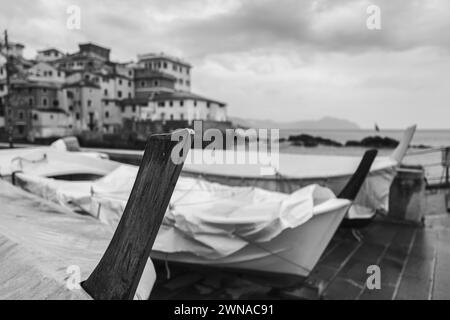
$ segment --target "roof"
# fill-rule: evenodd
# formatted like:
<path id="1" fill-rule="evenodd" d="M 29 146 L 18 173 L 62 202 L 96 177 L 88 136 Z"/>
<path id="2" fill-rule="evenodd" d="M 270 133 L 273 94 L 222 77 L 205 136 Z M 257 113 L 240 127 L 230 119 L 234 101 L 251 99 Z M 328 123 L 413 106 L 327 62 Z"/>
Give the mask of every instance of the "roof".
<path id="1" fill-rule="evenodd" d="M 36 51 L 39 53 L 52 52 L 57 52 L 62 54 L 64 53 L 60 50 L 55 48 L 49 48 L 45 49 Z"/>
<path id="2" fill-rule="evenodd" d="M 61 84 L 56 83 L 52 82 L 39 81 L 35 81 L 20 79 L 14 79 L 12 80 L 11 81 L 11 86 L 14 88 L 20 87 L 25 88 L 40 88 L 57 89 L 61 88 Z"/>
<path id="3" fill-rule="evenodd" d="M 222 107 L 226 105 L 226 103 L 222 102 L 212 99 L 196 94 L 189 92 L 176 91 L 174 92 L 167 92 L 156 94 L 153 100 L 156 101 L 178 100 L 197 100 L 215 103 L 219 104 Z"/>
<path id="4" fill-rule="evenodd" d="M 139 54 L 138 56 L 138 60 L 140 61 L 147 60 L 160 59 L 178 63 L 190 68 L 193 67 L 189 63 L 185 61 L 180 58 L 169 55 L 162 52 L 160 53 L 155 53 Z"/>
<path id="5" fill-rule="evenodd" d="M 149 100 L 148 98 L 140 97 L 137 97 L 133 98 L 127 98 L 120 101 L 120 104 L 123 106 L 136 105 L 147 105 Z"/>
<path id="6" fill-rule="evenodd" d="M 37 108 L 33 110 L 35 110 L 35 111 L 47 113 L 61 113 L 66 114 L 66 111 L 62 109 L 58 108 Z"/>
<path id="7" fill-rule="evenodd" d="M 100 86 L 96 83 L 92 81 L 84 79 L 80 79 L 82 80 L 76 81 L 76 82 L 64 85 L 64 88 L 77 87 L 89 87 L 96 88 L 100 89 Z"/>

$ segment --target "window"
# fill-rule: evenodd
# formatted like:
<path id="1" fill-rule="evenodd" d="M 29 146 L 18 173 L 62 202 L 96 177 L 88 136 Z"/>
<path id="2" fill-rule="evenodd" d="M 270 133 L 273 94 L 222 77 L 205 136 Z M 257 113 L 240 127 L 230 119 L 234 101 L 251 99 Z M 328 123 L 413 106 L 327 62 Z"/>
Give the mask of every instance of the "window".
<path id="1" fill-rule="evenodd" d="M 132 86 L 132 82 L 130 81 L 128 81 L 128 87 L 131 87 Z"/>
<path id="2" fill-rule="evenodd" d="M 109 113 L 107 110 L 105 113 L 105 118 L 109 118 Z"/>
<path id="3" fill-rule="evenodd" d="M 119 98 L 123 97 L 122 96 L 122 92 L 120 91 L 117 92 Z"/>
<path id="4" fill-rule="evenodd" d="M 92 102 L 93 101 L 89 100 L 87 102 L 88 107 L 91 107 L 92 106 Z"/>
<path id="5" fill-rule="evenodd" d="M 176 71 L 177 71 L 177 65 L 175 64 L 173 64 L 173 70 Z"/>
<path id="6" fill-rule="evenodd" d="M 163 68 L 166 69 L 167 68 L 167 64 L 165 61 L 163 64 Z"/>
<path id="7" fill-rule="evenodd" d="M 141 81 L 140 84 L 141 87 L 145 87 L 145 81 Z"/>
<path id="8" fill-rule="evenodd" d="M 33 105 L 33 98 L 29 98 L 29 99 L 28 103 L 31 108 Z"/>
<path id="9" fill-rule="evenodd" d="M 160 107 L 164 107 L 165 106 L 165 102 L 164 101 L 160 101 L 159 103 L 158 101 L 158 106 Z"/>
<path id="10" fill-rule="evenodd" d="M 48 71 L 48 76 L 53 76 L 53 72 L 52 71 Z"/>
<path id="11" fill-rule="evenodd" d="M 73 111 L 73 106 L 71 104 L 69 107 L 69 111 Z"/>
<path id="12" fill-rule="evenodd" d="M 18 116 L 21 121 L 24 117 L 23 111 L 20 111 L 18 115 Z"/>
<path id="13" fill-rule="evenodd" d="M 125 106 L 122 106 L 121 108 L 121 112 L 124 113 L 125 111 Z"/>
<path id="14" fill-rule="evenodd" d="M 47 91 L 46 87 L 45 89 L 44 87 L 43 92 L 46 93 Z"/>
<path id="15" fill-rule="evenodd" d="M 180 120 L 184 120 L 184 114 L 180 114 Z"/>
<path id="16" fill-rule="evenodd" d="M 76 119 L 79 120 L 80 118 L 80 114 L 78 113 L 76 113 Z"/>
<path id="17" fill-rule="evenodd" d="M 51 119 L 55 118 L 54 117 L 51 113 L 50 118 Z"/>
<path id="18" fill-rule="evenodd" d="M 107 96 L 108 94 L 108 90 L 106 89 L 104 89 L 104 95 Z"/>
<path id="19" fill-rule="evenodd" d="M 42 99 L 42 104 L 43 106 L 47 106 L 47 99 L 45 98 Z"/>
<path id="20" fill-rule="evenodd" d="M 170 101 L 169 103 L 170 107 L 173 107 L 173 101 Z"/>
<path id="21" fill-rule="evenodd" d="M 107 100 L 104 101 L 106 107 L 107 106 L 109 105 L 109 101 Z"/>
<path id="22" fill-rule="evenodd" d="M 158 86 L 159 84 L 159 82 L 158 81 L 154 81 L 154 86 Z"/>
<path id="23" fill-rule="evenodd" d="M 122 85 L 122 79 L 119 79 L 118 83 L 120 84 L 118 85 Z"/>
<path id="24" fill-rule="evenodd" d="M 170 120 L 174 120 L 174 115 L 172 113 L 170 116 Z"/>
<path id="25" fill-rule="evenodd" d="M 182 100 L 180 100 L 180 106 L 183 107 L 184 105 L 184 101 Z"/>
<path id="26" fill-rule="evenodd" d="M 210 102 L 207 102 L 207 108 L 210 108 Z"/>
<path id="27" fill-rule="evenodd" d="M 36 121 L 38 120 L 38 114 L 34 114 L 33 116 L 33 120 Z"/>
<path id="28" fill-rule="evenodd" d="M 197 101 L 195 99 L 194 101 L 194 107 L 198 106 L 197 105 Z"/>
<path id="29" fill-rule="evenodd" d="M 135 113 L 136 111 L 136 107 L 134 104 L 132 107 L 132 112 Z"/>
<path id="30" fill-rule="evenodd" d="M 58 100 L 54 100 L 53 102 L 53 106 L 56 107 L 60 106 L 59 105 L 59 101 Z"/>
<path id="31" fill-rule="evenodd" d="M 128 98 L 130 98 L 131 100 L 132 96 L 131 92 L 130 91 L 128 94 Z"/>
<path id="32" fill-rule="evenodd" d="M 0 84 L 0 91 L 3 91 L 4 87 L 4 85 L 2 84 Z"/>

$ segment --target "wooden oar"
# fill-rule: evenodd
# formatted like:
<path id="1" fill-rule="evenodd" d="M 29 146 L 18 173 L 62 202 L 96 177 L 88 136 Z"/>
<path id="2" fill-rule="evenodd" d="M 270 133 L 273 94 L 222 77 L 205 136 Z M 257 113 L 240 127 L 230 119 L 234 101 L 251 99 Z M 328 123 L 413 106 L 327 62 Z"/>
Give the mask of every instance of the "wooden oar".
<path id="1" fill-rule="evenodd" d="M 191 138 L 189 130 L 183 129 L 174 134 L 153 135 L 148 139 L 142 161 L 130 196 L 123 214 L 112 239 L 103 257 L 88 279 L 81 284 L 82 288 L 94 299 L 133 299 L 142 274 L 164 216 L 190 145 Z M 182 141 L 172 141 L 173 136 L 181 137 Z M 179 150 L 185 150 L 184 154 L 180 154 Z"/>

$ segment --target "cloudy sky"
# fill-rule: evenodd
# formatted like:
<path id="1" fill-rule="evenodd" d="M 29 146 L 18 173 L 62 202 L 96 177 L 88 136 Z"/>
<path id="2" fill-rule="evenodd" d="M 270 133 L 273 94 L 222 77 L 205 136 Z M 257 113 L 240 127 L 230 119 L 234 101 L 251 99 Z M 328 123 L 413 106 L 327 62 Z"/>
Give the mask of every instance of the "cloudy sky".
<path id="1" fill-rule="evenodd" d="M 338 0 L 126 0 L 85 1 L 81 0 L 58 1 L 50 0 L 1 0 L 0 29 L 8 28 L 11 40 L 25 43 L 27 57 L 33 57 L 37 48 L 56 47 L 68 52 L 76 51 L 78 42 L 90 41 L 112 48 L 112 59 L 122 61 L 136 60 L 136 54 L 155 51 L 178 55 L 193 63 L 193 91 L 228 103 L 230 116 L 288 121 L 335 116 L 353 121 L 364 127 L 372 127 L 374 122 L 385 128 L 399 128 L 416 122 L 423 128 L 450 128 L 450 1 L 446 0 Z M 69 5 L 78 5 L 81 9 L 81 30 L 71 30 L 66 27 Z M 368 30 L 366 22 L 369 17 L 367 9 L 371 4 L 380 7 L 381 30 Z"/>

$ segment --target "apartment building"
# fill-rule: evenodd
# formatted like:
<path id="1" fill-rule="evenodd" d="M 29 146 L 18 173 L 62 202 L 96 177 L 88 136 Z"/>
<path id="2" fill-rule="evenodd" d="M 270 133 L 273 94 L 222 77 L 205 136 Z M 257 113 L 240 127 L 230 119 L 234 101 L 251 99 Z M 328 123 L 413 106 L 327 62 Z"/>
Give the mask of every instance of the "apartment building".
<path id="1" fill-rule="evenodd" d="M 181 59 L 162 53 L 157 54 L 153 53 L 144 54 L 138 55 L 138 63 L 139 67 L 143 69 L 165 74 L 172 76 L 174 80 L 174 89 L 177 91 L 191 92 L 191 65 Z"/>

